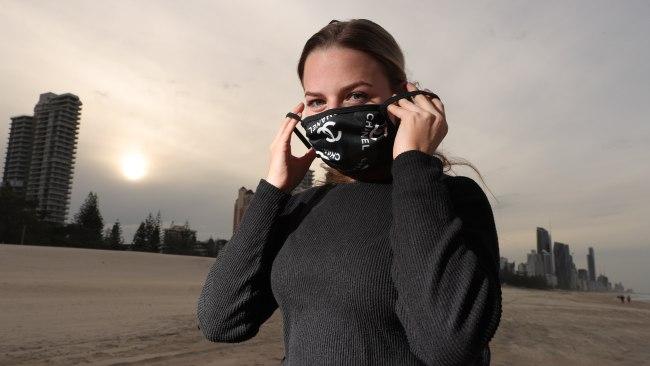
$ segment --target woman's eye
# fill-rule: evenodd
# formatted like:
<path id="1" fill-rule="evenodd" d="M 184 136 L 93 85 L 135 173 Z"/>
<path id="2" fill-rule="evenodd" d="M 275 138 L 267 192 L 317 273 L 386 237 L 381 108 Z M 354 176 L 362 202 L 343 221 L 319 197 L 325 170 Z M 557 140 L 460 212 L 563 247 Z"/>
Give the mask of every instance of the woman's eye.
<path id="1" fill-rule="evenodd" d="M 361 102 L 365 101 L 368 97 L 369 96 L 365 93 L 359 92 L 354 92 L 350 94 L 351 99 L 356 102 Z"/>
<path id="2" fill-rule="evenodd" d="M 314 99 L 307 102 L 307 106 L 314 108 L 318 107 L 322 101 L 323 100 L 318 99 Z"/>

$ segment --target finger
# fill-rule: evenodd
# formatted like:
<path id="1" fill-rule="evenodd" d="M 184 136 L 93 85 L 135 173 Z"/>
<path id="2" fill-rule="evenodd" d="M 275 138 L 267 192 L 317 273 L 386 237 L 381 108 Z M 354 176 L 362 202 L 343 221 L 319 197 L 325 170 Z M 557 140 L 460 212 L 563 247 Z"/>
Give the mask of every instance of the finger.
<path id="1" fill-rule="evenodd" d="M 280 127 L 277 131 L 273 141 L 275 142 L 277 140 L 281 137 L 284 130 L 286 126 L 290 121 L 292 118 L 288 116 L 286 116 L 284 120 L 281 123 Z M 300 106 L 303 103 L 301 102 L 295 106 L 291 111 L 296 114 L 296 111 Z"/>
<path id="2" fill-rule="evenodd" d="M 406 98 L 402 98 L 395 102 L 400 106 L 411 111 L 420 113 L 425 111 L 424 109 L 410 101 Z"/>
<path id="3" fill-rule="evenodd" d="M 419 113 L 426 113 L 430 114 L 434 116 L 434 121 L 440 120 L 443 116 L 429 100 L 429 107 L 425 109 L 417 105 L 405 98 L 400 99 L 396 102 L 402 107 L 412 112 Z"/>
<path id="4" fill-rule="evenodd" d="M 400 106 L 409 110 L 420 113 L 425 111 L 426 110 L 412 102 L 407 98 L 401 98 L 394 102 L 395 103 Z M 411 89 L 407 91 L 413 91 L 414 85 L 410 83 L 407 82 L 406 85 L 407 89 Z"/>
<path id="5" fill-rule="evenodd" d="M 432 105 L 431 99 L 427 96 L 423 94 L 418 94 L 412 97 L 414 99 L 415 103 L 415 104 L 428 111 L 434 114 L 435 106 L 433 103 Z M 415 85 L 409 82 L 406 85 L 407 90 L 410 91 L 415 91 L 419 90 Z"/>
<path id="6" fill-rule="evenodd" d="M 286 142 L 287 139 L 290 138 L 290 135 L 298 121 L 291 117 L 286 117 L 283 122 L 274 140 L 275 141 L 277 140 Z M 292 112 L 300 116 L 304 108 L 303 102 L 301 102 L 293 108 Z"/>
<path id="7" fill-rule="evenodd" d="M 281 136 L 281 141 L 285 142 L 285 143 L 289 144 L 291 139 L 291 135 L 296 125 L 299 121 L 296 119 L 288 117 L 290 119 L 289 123 L 284 126 L 284 129 Z M 296 110 L 294 110 L 294 113 L 301 117 L 304 104 L 301 102 Z"/>
<path id="8" fill-rule="evenodd" d="M 439 98 L 440 97 L 436 98 L 429 97 L 430 100 L 439 111 L 440 113 L 444 115 L 445 111 L 444 109 L 444 105 Z M 426 88 L 423 90 L 433 93 L 432 91 Z"/>
<path id="9" fill-rule="evenodd" d="M 432 102 L 437 108 L 440 112 L 440 113 L 444 115 L 445 114 L 444 105 L 438 98 L 432 98 L 431 100 Z"/>
<path id="10" fill-rule="evenodd" d="M 396 116 L 402 120 L 406 118 L 411 114 L 413 113 L 413 112 L 407 109 L 401 107 L 394 104 L 391 104 L 387 106 L 387 110 L 392 114 Z"/>

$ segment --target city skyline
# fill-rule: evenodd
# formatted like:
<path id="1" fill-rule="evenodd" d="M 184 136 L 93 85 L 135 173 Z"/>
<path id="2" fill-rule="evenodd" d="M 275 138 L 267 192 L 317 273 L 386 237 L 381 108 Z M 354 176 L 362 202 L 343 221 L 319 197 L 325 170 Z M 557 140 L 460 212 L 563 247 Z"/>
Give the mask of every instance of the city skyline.
<path id="1" fill-rule="evenodd" d="M 193 7 L 173 3 L 129 2 L 110 4 L 68 1 L 63 8 L 60 3 L 1 2 L 0 40 L 9 52 L 1 63 L 0 86 L 4 93 L 0 105 L 0 151 L 6 151 L 11 116 L 31 113 L 37 96 L 45 92 L 76 94 L 84 104 L 69 213 L 76 212 L 90 190 L 98 193 L 101 211 L 107 224 L 120 219 L 128 242 L 147 212 L 162 211 L 164 225 L 188 220 L 200 239 L 231 237 L 234 199 L 240 186 L 253 189 L 268 170 L 268 145 L 288 110 L 302 99 L 302 91 L 295 69 L 301 49 L 308 37 L 331 20 L 366 16 L 391 31 L 405 53 L 408 77 L 440 95 L 446 108 L 450 130 L 440 148 L 449 156 L 466 158 L 482 172 L 487 186 L 468 168 L 455 165 L 454 173 L 471 177 L 483 187 L 493 208 L 499 236 L 501 255 L 521 263 L 536 243 L 535 225 L 551 230 L 556 241 L 570 244 L 571 252 L 586 253 L 589 247 L 597 248 L 598 269 L 637 291 L 650 293 L 648 261 L 650 256 L 646 218 L 650 216 L 650 195 L 646 186 L 650 174 L 637 157 L 648 156 L 650 135 L 648 95 L 650 50 L 641 46 L 649 30 L 647 3 L 630 1 L 622 4 L 580 1 L 564 4 L 502 2 L 471 6 L 450 2 L 411 4 L 412 17 L 393 17 L 390 2 L 334 2 L 330 10 L 317 9 L 295 1 L 280 13 L 269 4 L 195 2 Z M 146 175 L 131 180 L 122 167 L 124 157 L 142 157 L 135 163 L 146 165 Z M 318 179 L 324 174 L 318 159 L 311 165 Z M 306 151 L 297 138 L 292 142 L 296 155 Z"/>
<path id="2" fill-rule="evenodd" d="M 537 249 L 532 249 L 527 254 L 527 261 L 521 262 L 511 261 L 504 256 L 500 256 L 500 270 L 506 277 L 514 274 L 529 277 L 540 277 L 548 288 L 554 288 L 577 291 L 617 291 L 621 292 L 634 289 L 629 287 L 625 287 L 620 280 L 618 282 L 610 281 L 606 273 L 597 271 L 594 247 L 589 247 L 586 256 L 585 267 L 580 266 L 580 262 L 575 261 L 574 251 L 570 251 L 570 244 L 552 240 L 549 231 L 539 225 L 536 229 L 537 239 Z"/>

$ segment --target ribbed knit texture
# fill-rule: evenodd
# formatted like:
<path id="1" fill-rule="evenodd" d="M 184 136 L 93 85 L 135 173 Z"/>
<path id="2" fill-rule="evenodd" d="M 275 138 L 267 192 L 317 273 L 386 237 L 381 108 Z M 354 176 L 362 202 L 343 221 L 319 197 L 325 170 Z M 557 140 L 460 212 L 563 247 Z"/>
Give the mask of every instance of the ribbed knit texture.
<path id="1" fill-rule="evenodd" d="M 358 182 L 314 187 L 293 196 L 261 179 L 239 227 L 219 254 L 209 272 L 198 300 L 197 313 L 200 328 L 207 339 L 214 342 L 240 342 L 255 337 L 261 324 L 279 307 L 283 316 L 285 355 L 282 365 L 487 365 L 490 361 L 489 342 L 497 329 L 501 316 L 501 292 L 498 275 L 499 252 L 497 234 L 490 204 L 480 186 L 468 177 L 443 175 L 440 159 L 416 150 L 410 150 L 397 155 L 392 164 L 392 181 L 378 183 Z"/>

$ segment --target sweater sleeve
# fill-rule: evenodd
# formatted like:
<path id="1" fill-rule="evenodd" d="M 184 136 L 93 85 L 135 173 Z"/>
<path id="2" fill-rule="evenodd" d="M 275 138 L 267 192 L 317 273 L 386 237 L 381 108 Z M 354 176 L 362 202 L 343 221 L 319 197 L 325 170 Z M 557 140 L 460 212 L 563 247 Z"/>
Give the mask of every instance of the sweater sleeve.
<path id="1" fill-rule="evenodd" d="M 498 245 L 491 208 L 483 190 L 472 179 L 467 192 L 463 192 L 465 206 L 485 224 L 464 223 L 455 212 L 448 187 L 442 180 L 442 162 L 436 157 L 417 150 L 410 150 L 400 154 L 394 159 L 392 171 L 393 177 L 392 205 L 393 223 L 390 230 L 390 243 L 393 253 L 391 276 L 398 293 L 395 311 L 403 326 L 412 352 L 427 365 L 468 365 L 478 361 L 498 327 L 501 315 L 501 289 L 498 276 Z"/>
<path id="2" fill-rule="evenodd" d="M 213 342 L 241 342 L 256 336 L 260 327 L 273 313 L 277 309 L 278 305 L 272 293 L 270 283 L 270 272 L 271 264 L 280 244 L 276 223 L 281 212 L 291 195 L 279 189 L 261 178 L 238 227 L 229 240 L 219 253 L 210 269 L 198 299 L 197 312 L 199 327 L 207 339 Z"/>

